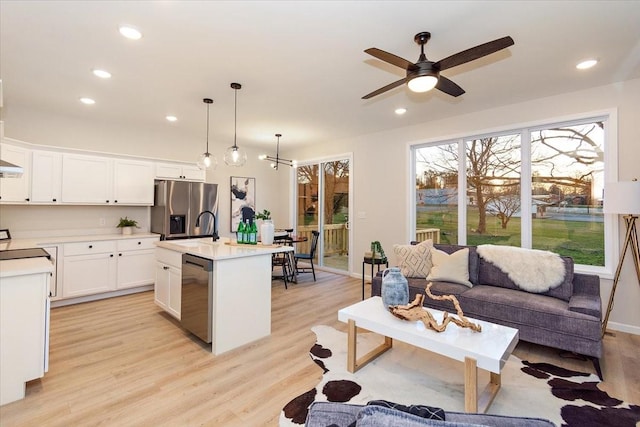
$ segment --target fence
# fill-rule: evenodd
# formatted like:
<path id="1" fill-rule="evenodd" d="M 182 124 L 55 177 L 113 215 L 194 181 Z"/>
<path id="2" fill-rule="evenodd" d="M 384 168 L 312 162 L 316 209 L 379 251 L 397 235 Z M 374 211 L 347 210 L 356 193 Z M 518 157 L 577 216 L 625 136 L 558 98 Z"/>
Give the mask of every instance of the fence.
<path id="1" fill-rule="evenodd" d="M 323 241 L 324 243 L 324 255 L 345 255 L 348 251 L 348 231 L 345 223 L 333 224 L 324 225 Z M 318 226 L 316 225 L 311 225 L 307 226 L 299 226 L 296 231 L 296 235 L 300 236 L 307 237 L 307 242 L 302 242 L 297 244 L 296 251 L 303 253 L 309 253 L 313 230 L 317 230 Z"/>
<path id="2" fill-rule="evenodd" d="M 416 241 L 421 242 L 431 238 L 434 244 L 440 243 L 440 229 L 436 228 L 429 228 L 427 229 L 422 229 L 416 230 Z"/>

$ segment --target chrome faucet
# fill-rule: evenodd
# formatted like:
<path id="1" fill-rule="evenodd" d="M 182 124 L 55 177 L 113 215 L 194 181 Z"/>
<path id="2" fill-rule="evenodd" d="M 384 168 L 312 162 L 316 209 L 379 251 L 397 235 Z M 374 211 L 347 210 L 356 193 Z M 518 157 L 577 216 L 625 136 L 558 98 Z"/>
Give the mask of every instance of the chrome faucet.
<path id="1" fill-rule="evenodd" d="M 200 217 L 205 214 L 207 213 L 211 215 L 213 219 L 213 231 L 212 238 L 214 242 L 218 240 L 220 238 L 219 237 L 216 230 L 216 217 L 214 213 L 208 210 L 205 210 L 200 213 L 196 219 L 195 226 L 195 227 L 199 227 L 200 221 Z"/>

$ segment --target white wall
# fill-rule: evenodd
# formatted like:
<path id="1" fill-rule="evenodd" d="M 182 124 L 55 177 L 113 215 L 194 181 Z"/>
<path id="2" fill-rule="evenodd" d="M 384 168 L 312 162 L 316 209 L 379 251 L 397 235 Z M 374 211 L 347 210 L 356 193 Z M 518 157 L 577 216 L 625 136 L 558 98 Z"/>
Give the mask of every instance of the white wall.
<path id="1" fill-rule="evenodd" d="M 640 179 L 640 168 L 637 161 L 640 156 L 640 102 L 640 78 L 625 82 L 526 102 L 374 134 L 364 135 L 344 140 L 330 141 L 310 147 L 304 147 L 288 154 L 302 161 L 352 150 L 354 158 L 354 204 L 352 213 L 354 240 L 354 274 L 360 275 L 360 259 L 372 240 L 379 240 L 387 252 L 391 253 L 393 244 L 410 241 L 408 218 L 411 207 L 409 203 L 409 155 L 408 144 L 437 139 L 444 139 L 466 133 L 510 127 L 521 124 L 617 108 L 618 116 L 618 168 L 620 180 Z M 630 256 L 626 261 L 609 324 L 610 327 L 640 334 L 640 289 Z M 602 279 L 601 284 L 603 304 L 606 306 L 613 281 Z M 358 219 L 358 213 L 366 213 L 366 219 Z M 624 229 L 621 222 L 621 242 Z"/>

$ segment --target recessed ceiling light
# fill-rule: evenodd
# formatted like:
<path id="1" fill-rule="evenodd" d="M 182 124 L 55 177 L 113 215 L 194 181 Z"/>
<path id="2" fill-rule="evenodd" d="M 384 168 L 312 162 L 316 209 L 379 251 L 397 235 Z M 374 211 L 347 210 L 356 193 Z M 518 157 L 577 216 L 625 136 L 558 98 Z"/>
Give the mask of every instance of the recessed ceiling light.
<path id="1" fill-rule="evenodd" d="M 129 39 L 136 40 L 140 39 L 142 36 L 141 32 L 135 28 L 130 26 L 120 26 L 119 29 L 120 34 Z"/>
<path id="2" fill-rule="evenodd" d="M 406 113 L 407 111 L 407 109 L 405 108 L 397 108 L 395 111 L 396 114 L 398 115 L 402 115 Z"/>
<path id="3" fill-rule="evenodd" d="M 589 59 L 579 62 L 576 66 L 576 68 L 582 70 L 588 69 L 594 66 L 598 63 L 598 60 L 594 59 Z"/>
<path id="4" fill-rule="evenodd" d="M 94 75 L 100 78 L 106 79 L 111 78 L 112 74 L 107 71 L 98 69 L 93 69 L 92 71 Z"/>
<path id="5" fill-rule="evenodd" d="M 177 121 L 177 117 L 175 116 L 169 115 L 165 117 L 167 121 L 172 122 L 173 122 Z"/>
<path id="6" fill-rule="evenodd" d="M 95 104 L 95 100 L 92 99 L 87 97 L 82 97 L 81 99 L 80 97 L 80 102 L 81 102 L 86 105 L 91 105 Z"/>

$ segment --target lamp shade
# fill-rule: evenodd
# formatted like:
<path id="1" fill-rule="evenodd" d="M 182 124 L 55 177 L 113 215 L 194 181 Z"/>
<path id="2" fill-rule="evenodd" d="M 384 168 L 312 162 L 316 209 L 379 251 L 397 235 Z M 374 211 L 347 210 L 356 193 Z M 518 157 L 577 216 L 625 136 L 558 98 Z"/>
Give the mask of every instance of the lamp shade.
<path id="1" fill-rule="evenodd" d="M 623 182 L 615 182 L 605 183 L 603 212 L 607 214 L 619 214 L 623 215 L 636 214 L 640 214 L 640 181 L 627 181 Z"/>

